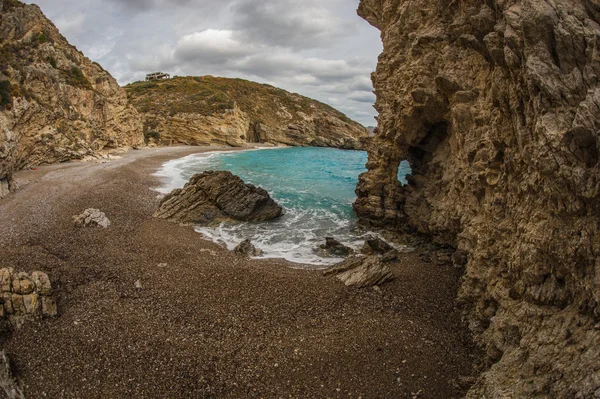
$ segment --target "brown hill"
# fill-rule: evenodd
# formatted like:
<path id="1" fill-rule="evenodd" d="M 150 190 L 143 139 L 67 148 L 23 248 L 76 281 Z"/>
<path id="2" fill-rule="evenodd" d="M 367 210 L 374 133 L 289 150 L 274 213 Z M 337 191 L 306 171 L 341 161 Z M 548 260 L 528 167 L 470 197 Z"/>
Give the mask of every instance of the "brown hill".
<path id="1" fill-rule="evenodd" d="M 294 146 L 325 146 L 350 149 L 361 148 L 360 138 L 368 136 L 366 128 L 329 106 L 312 99 L 268 85 L 237 79 L 204 76 L 200 77 L 179 77 L 157 82 L 136 82 L 125 87 L 129 98 L 144 118 L 144 130 L 147 139 L 159 139 L 168 143 L 199 144 L 222 144 L 242 147 L 248 143 L 259 143 L 282 144 Z"/>

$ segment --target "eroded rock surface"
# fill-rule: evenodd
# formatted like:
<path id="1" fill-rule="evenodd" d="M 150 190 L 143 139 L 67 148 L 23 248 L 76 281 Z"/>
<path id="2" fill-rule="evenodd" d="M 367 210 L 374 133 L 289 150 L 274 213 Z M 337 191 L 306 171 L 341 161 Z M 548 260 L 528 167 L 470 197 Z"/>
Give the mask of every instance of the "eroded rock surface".
<path id="1" fill-rule="evenodd" d="M 57 307 L 53 297 L 52 287 L 48 277 L 44 272 L 35 271 L 30 274 L 23 272 L 15 272 L 13 268 L 4 268 L 0 270 L 0 286 L 2 293 L 0 311 L 0 320 L 7 321 L 12 327 L 19 327 L 25 322 L 29 320 L 36 320 L 45 317 L 52 317 L 57 315 Z"/>
<path id="2" fill-rule="evenodd" d="M 251 239 L 246 239 L 239 244 L 234 248 L 234 252 L 240 255 L 249 257 L 254 256 L 261 256 L 263 253 L 263 251 L 255 247 L 250 240 Z"/>
<path id="3" fill-rule="evenodd" d="M 3 349 L 0 353 L 0 386 L 8 399 L 25 399 L 25 395 L 24 395 L 22 390 L 15 378 L 12 369 L 10 360 Z M 0 0 L 0 10 L 2 3 Z"/>
<path id="4" fill-rule="evenodd" d="M 283 215 L 283 210 L 270 196 L 264 189 L 244 183 L 242 179 L 227 171 L 207 171 L 193 176 L 183 189 L 176 189 L 163 198 L 153 217 L 171 220 L 177 222 L 198 224 L 202 225 L 215 224 L 228 220 L 259 222 L 270 220 Z"/>
<path id="5" fill-rule="evenodd" d="M 111 223 L 104 213 L 97 209 L 91 208 L 85 210 L 82 214 L 73 216 L 73 223 L 78 227 L 88 227 L 99 226 L 105 228 L 107 228 Z"/>
<path id="6" fill-rule="evenodd" d="M 377 286 L 395 278 L 393 274 L 382 257 L 378 256 L 352 256 L 342 262 L 331 267 L 323 273 L 326 276 L 334 276 L 341 281 L 347 286 L 352 286 L 358 288 Z"/>
<path id="7" fill-rule="evenodd" d="M 600 8 L 595 1 L 510 0 L 506 1 L 361 0 L 359 15 L 381 30 L 384 49 L 373 77 L 380 125 L 367 144 L 369 154 L 368 171 L 360 177 L 355 208 L 363 222 L 418 233 L 458 252 L 450 261 L 467 267 L 459 295 L 478 343 L 485 349 L 487 369 L 469 393 L 470 398 L 495 397 L 600 397 L 600 332 L 593 327 L 600 321 L 600 137 Z M 409 160 L 413 171 L 405 187 L 398 182 L 397 168 L 401 160 Z"/>
<path id="8" fill-rule="evenodd" d="M 140 116 L 128 102 L 125 92 L 111 75 L 98 64 L 91 61 L 67 42 L 52 23 L 43 14 L 37 5 L 26 5 L 16 0 L 6 1 L 0 15 L 0 113 L 0 198 L 12 187 L 13 172 L 22 168 L 83 158 L 120 148 L 143 145 L 143 129 Z"/>
<path id="9" fill-rule="evenodd" d="M 353 249 L 343 244 L 334 238 L 332 237 L 326 237 L 325 243 L 319 246 L 316 251 L 319 256 L 326 257 L 346 257 L 354 253 Z"/>

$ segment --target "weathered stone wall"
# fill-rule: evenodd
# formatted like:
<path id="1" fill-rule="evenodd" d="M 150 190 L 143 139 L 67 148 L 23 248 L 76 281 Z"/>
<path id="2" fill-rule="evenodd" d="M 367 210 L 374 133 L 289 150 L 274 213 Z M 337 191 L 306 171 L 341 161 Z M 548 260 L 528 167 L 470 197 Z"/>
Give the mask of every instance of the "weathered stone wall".
<path id="1" fill-rule="evenodd" d="M 0 186 L 0 199 L 11 183 L 13 171 L 23 168 L 81 158 L 117 148 L 143 145 L 143 129 L 140 116 L 128 102 L 124 91 L 110 74 L 99 65 L 89 60 L 66 40 L 36 5 L 27 5 L 17 2 L 11 2 L 0 15 L 0 82 L 6 86 L 2 86 L 2 99 L 9 95 L 10 101 L 0 104 Z"/>
<path id="2" fill-rule="evenodd" d="M 376 135 L 368 142 L 368 171 L 360 177 L 355 208 L 363 222 L 421 234 L 442 245 L 455 248 L 454 262 L 467 267 L 459 295 L 478 343 L 484 348 L 488 368 L 468 394 L 474 398 L 491 397 L 600 397 L 600 96 L 600 5 L 597 1 L 533 0 L 455 1 L 446 0 L 362 0 L 358 13 L 381 31 L 384 49 L 373 77 L 380 117 Z M 413 168 L 406 187 L 397 182 L 397 165 L 406 158 Z"/>

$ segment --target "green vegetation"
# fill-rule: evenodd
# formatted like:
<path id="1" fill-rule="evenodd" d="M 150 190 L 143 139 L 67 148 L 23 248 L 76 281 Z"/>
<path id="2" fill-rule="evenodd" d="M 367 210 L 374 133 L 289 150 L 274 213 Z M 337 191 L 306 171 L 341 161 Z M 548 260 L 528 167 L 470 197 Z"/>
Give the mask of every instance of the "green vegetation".
<path id="1" fill-rule="evenodd" d="M 5 80 L 0 81 L 0 109 L 4 110 L 11 109 L 12 105 L 12 95 L 13 89 L 12 85 L 9 81 Z"/>
<path id="2" fill-rule="evenodd" d="M 152 139 L 155 143 L 159 143 L 161 138 L 161 134 L 159 132 L 153 131 L 148 131 L 150 132 L 145 132 L 144 135 L 145 143 L 148 144 Z"/>
<path id="3" fill-rule="evenodd" d="M 201 77 L 175 77 L 166 81 L 150 82 L 137 82 L 130 84 L 125 87 L 129 98 L 140 112 L 173 116 L 179 113 L 193 113 L 207 116 L 223 114 L 237 106 L 255 120 L 261 120 L 265 123 L 274 122 L 281 119 L 280 112 L 287 112 L 291 114 L 293 119 L 301 119 L 300 113 L 307 115 L 313 115 L 317 110 L 334 114 L 345 122 L 351 124 L 355 123 L 338 111 L 327 105 L 303 96 L 296 94 L 265 84 L 261 84 L 241 79 L 233 79 L 208 76 Z"/>
<path id="4" fill-rule="evenodd" d="M 31 42 L 33 46 L 36 46 L 40 44 L 46 43 L 50 41 L 49 39 L 44 32 L 40 32 L 38 33 L 34 33 L 31 38 Z"/>
<path id="5" fill-rule="evenodd" d="M 56 69 L 57 67 L 57 63 L 55 58 L 51 56 L 49 56 L 48 55 L 47 60 L 52 67 Z"/>
<path id="6" fill-rule="evenodd" d="M 66 83 L 72 86 L 89 90 L 93 89 L 92 85 L 79 68 L 74 66 L 68 71 L 61 71 L 64 76 L 66 80 Z"/>

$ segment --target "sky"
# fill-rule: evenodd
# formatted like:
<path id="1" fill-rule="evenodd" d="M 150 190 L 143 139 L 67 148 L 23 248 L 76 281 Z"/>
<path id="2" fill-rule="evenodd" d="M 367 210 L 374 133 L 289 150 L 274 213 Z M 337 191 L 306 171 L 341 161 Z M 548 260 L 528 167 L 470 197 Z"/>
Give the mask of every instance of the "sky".
<path id="1" fill-rule="evenodd" d="M 144 78 L 146 73 L 160 71 L 181 76 L 197 76 L 208 75 L 241 78 L 269 84 L 325 102 L 366 126 L 375 125 L 373 104 L 375 100 L 369 74 L 376 68 L 377 57 L 382 50 L 379 32 L 355 14 L 359 0 L 27 0 L 38 5 L 55 24 L 66 38 L 89 58 L 101 64 L 123 85 Z"/>

